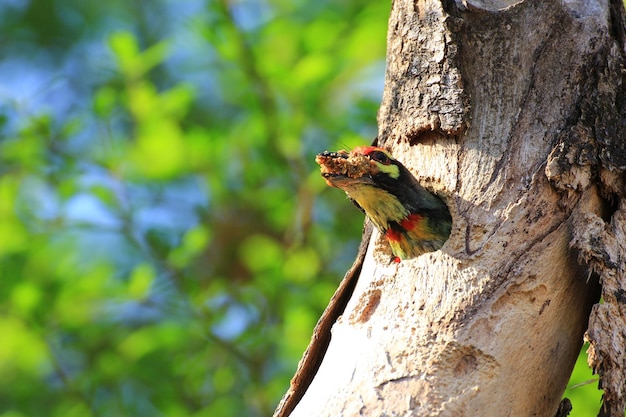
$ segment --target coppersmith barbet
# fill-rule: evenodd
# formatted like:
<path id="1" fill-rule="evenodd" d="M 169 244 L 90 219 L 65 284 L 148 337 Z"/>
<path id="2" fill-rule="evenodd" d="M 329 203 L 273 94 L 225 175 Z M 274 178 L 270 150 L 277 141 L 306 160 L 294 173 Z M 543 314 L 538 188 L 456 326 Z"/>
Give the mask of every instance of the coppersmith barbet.
<path id="1" fill-rule="evenodd" d="M 350 153 L 345 151 L 331 152 L 326 151 L 317 155 L 316 162 L 320 165 L 321 173 L 328 185 L 343 190 L 352 202 L 367 215 L 388 241 L 395 256 L 400 259 L 408 259 L 439 249 L 449 237 L 452 221 L 448 208 L 442 200 L 422 187 L 411 173 L 387 151 L 381 148 L 372 146 L 355 147 Z"/>

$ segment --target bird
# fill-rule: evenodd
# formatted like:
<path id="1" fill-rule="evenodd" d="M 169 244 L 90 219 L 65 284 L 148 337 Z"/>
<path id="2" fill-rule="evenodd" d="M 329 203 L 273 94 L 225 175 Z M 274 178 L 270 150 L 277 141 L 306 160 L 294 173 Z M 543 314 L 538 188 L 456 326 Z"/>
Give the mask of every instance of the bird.
<path id="1" fill-rule="evenodd" d="M 349 152 L 344 150 L 333 152 L 325 151 L 316 155 L 316 161 L 320 166 L 321 175 L 329 186 L 343 190 L 349 198 L 372 222 L 389 243 L 396 262 L 416 257 L 440 249 L 450 236 L 452 225 L 452 219 L 448 207 L 441 198 L 422 187 L 410 171 L 386 150 L 376 146 L 358 146 Z"/>

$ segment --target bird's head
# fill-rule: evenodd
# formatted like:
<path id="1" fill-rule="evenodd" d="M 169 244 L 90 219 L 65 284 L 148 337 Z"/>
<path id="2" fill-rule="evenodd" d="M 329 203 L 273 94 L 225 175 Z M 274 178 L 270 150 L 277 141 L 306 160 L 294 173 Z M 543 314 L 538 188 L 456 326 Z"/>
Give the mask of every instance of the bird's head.
<path id="1" fill-rule="evenodd" d="M 320 165 L 321 173 L 328 185 L 343 190 L 348 196 L 372 221 L 390 243 L 394 255 L 402 259 L 409 258 L 427 252 L 439 249 L 450 234 L 451 220 L 447 207 L 438 197 L 424 189 L 409 171 L 387 151 L 381 148 L 372 146 L 360 146 L 350 151 L 324 152 L 317 155 L 316 162 Z"/>
<path id="2" fill-rule="evenodd" d="M 316 161 L 321 167 L 321 172 L 328 185 L 338 188 L 350 187 L 355 184 L 375 184 L 375 177 L 382 179 L 386 176 L 393 178 L 397 178 L 399 174 L 399 167 L 396 162 L 386 150 L 372 146 L 362 146 L 355 148 L 350 152 L 342 150 L 335 152 L 330 152 L 326 151 L 317 155 Z"/>

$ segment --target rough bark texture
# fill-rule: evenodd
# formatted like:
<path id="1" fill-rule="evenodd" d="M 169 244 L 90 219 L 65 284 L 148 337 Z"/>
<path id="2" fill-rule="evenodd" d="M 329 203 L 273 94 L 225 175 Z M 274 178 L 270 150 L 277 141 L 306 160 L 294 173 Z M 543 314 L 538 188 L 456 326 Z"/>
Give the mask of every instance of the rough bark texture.
<path id="1" fill-rule="evenodd" d="M 447 201 L 454 219 L 453 234 L 441 250 L 398 264 L 389 264 L 390 250 L 375 230 L 351 299 L 332 328 L 332 338 L 318 371 L 291 416 L 554 416 L 582 341 L 592 305 L 598 300 L 597 280 L 601 281 L 604 304 L 593 306 L 587 337 L 591 342 L 590 363 L 599 374 L 606 395 L 601 416 L 623 416 L 626 328 L 626 211 L 624 185 L 626 162 L 626 89 L 623 4 L 619 1 L 484 1 L 394 0 L 389 27 L 386 87 L 379 115 L 379 144 L 390 149 L 420 180 Z"/>

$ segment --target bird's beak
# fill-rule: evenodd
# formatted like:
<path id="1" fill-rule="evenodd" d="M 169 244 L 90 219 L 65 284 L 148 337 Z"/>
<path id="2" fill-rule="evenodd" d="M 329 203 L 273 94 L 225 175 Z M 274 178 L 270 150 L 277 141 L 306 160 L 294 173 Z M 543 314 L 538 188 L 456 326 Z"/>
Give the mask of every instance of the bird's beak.
<path id="1" fill-rule="evenodd" d="M 321 173 L 326 182 L 329 186 L 345 190 L 354 186 L 359 185 L 374 185 L 374 182 L 371 176 L 367 175 L 355 178 L 340 174 L 326 173 Z"/>
<path id="2" fill-rule="evenodd" d="M 375 174 L 376 166 L 366 156 L 358 154 L 349 154 L 345 151 L 331 152 L 326 151 L 317 155 L 316 161 L 320 166 L 322 176 L 328 185 L 346 191 L 356 186 L 367 185 L 375 185 L 371 175 Z"/>

